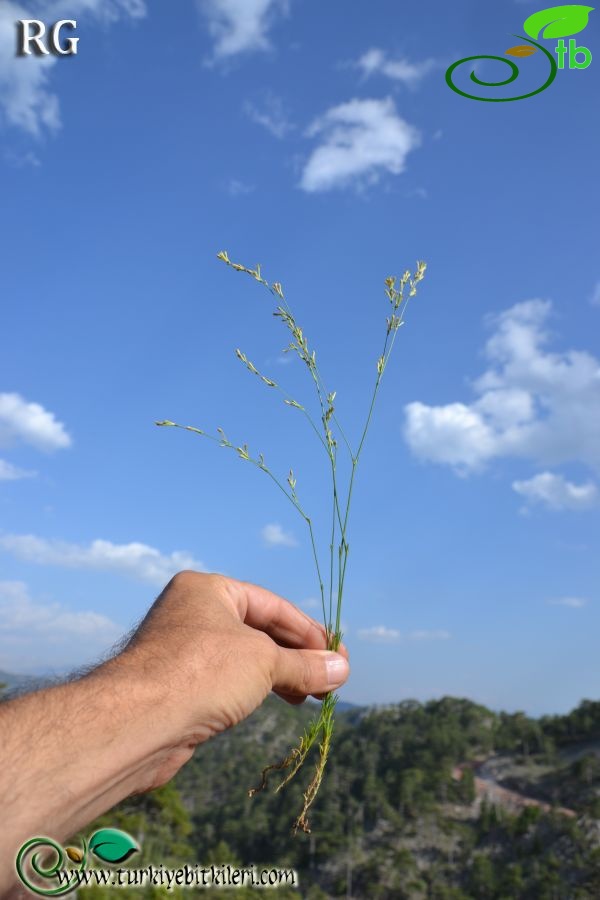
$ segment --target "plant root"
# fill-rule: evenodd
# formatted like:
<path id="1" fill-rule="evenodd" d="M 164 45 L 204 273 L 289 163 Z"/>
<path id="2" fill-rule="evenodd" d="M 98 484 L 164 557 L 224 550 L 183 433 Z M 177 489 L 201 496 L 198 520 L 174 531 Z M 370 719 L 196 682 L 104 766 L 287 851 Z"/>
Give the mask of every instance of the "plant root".
<path id="1" fill-rule="evenodd" d="M 311 833 L 307 816 L 308 811 L 315 799 L 319 790 L 330 750 L 330 733 L 325 732 L 323 741 L 319 746 L 320 753 L 318 762 L 312 779 L 307 789 L 303 794 L 304 802 L 303 808 L 300 814 L 295 821 L 292 829 L 295 836 L 299 829 L 307 834 Z"/>
<path id="2" fill-rule="evenodd" d="M 265 790 L 268 786 L 268 774 L 273 771 L 287 769 L 299 756 L 301 760 L 293 771 L 292 775 L 288 775 L 284 782 L 278 786 L 277 790 L 292 777 L 301 765 L 304 759 L 299 748 L 294 748 L 287 757 L 275 764 L 270 764 L 263 768 L 261 775 L 262 779 L 259 786 L 248 790 L 248 797 L 252 797 L 256 794 Z"/>
<path id="3" fill-rule="evenodd" d="M 322 734 L 322 739 L 319 745 L 319 756 L 313 776 L 303 796 L 304 801 L 302 811 L 293 823 L 292 830 L 295 835 L 299 829 L 308 835 L 310 831 L 307 814 L 316 797 L 320 787 L 330 751 L 333 728 L 333 718 L 337 697 L 330 693 L 324 698 L 319 717 L 311 723 L 301 738 L 298 746 L 293 748 L 287 756 L 278 763 L 268 765 L 262 771 L 261 783 L 258 787 L 247 790 L 250 798 L 268 787 L 268 780 L 271 772 L 290 769 L 274 790 L 276 794 L 289 783 L 303 765 L 308 754 L 318 737 Z"/>

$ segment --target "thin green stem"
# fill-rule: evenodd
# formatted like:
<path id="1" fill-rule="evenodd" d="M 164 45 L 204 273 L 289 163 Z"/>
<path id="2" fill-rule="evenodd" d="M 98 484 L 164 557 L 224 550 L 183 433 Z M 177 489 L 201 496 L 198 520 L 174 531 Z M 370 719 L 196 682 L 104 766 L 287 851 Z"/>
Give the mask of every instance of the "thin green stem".
<path id="1" fill-rule="evenodd" d="M 322 604 L 324 620 L 326 619 L 326 615 L 324 591 L 324 585 L 322 580 L 314 536 L 311 519 L 309 517 L 305 517 L 309 528 L 310 535 L 314 559 L 317 571 L 319 582 Z"/>
<path id="2" fill-rule="evenodd" d="M 358 447 L 355 459 L 358 461 L 366 436 L 371 420 L 376 398 L 385 367 L 387 346 L 389 338 L 389 331 L 387 332 L 381 357 L 384 361 L 381 372 L 378 372 L 366 422 L 362 434 Z"/>
<path id="3" fill-rule="evenodd" d="M 341 425 L 334 412 L 332 418 L 347 448 L 351 458 L 353 458 L 353 452 L 350 444 Z M 328 396 L 328 394 L 321 375 L 315 362 L 315 370 L 317 381 L 320 385 L 325 395 Z"/>
<path id="4" fill-rule="evenodd" d="M 329 596 L 329 614 L 325 622 L 326 629 L 329 631 L 332 623 L 333 603 L 333 579 L 334 557 L 335 532 L 336 520 L 336 497 L 334 491 L 333 495 L 332 514 L 332 525 L 330 547 L 330 573 Z"/>
<path id="5" fill-rule="evenodd" d="M 319 582 L 328 650 L 338 650 L 341 642 L 341 611 L 349 551 L 347 536 L 356 470 L 370 425 L 381 381 L 394 345 L 398 329 L 403 323 L 408 301 L 425 275 L 425 263 L 417 261 L 417 271 L 412 277 L 408 271 L 402 276 L 398 288 L 394 277 L 386 279 L 386 293 L 392 306 L 382 353 L 377 362 L 377 374 L 364 427 L 355 453 L 336 415 L 334 406 L 335 394 L 328 392 L 316 362 L 316 355 L 290 309 L 279 283 L 270 284 L 262 277 L 259 264 L 253 269 L 231 262 L 224 251 L 217 256 L 238 271 L 244 271 L 265 286 L 278 301 L 275 313 L 291 332 L 292 340 L 287 350 L 292 351 L 307 365 L 314 383 L 321 412 L 322 433 L 308 411 L 290 398 L 279 385 L 261 376 L 266 383 L 279 389 L 288 402 L 302 410 L 330 459 L 332 499 L 329 574 L 329 609 L 327 614 L 325 602 L 325 592 L 311 519 L 301 507 L 295 492 L 295 480 L 292 470 L 288 479 L 291 495 L 267 467 L 261 453 L 258 460 L 250 458 L 246 445 L 236 448 L 226 439 L 222 441 L 207 435 L 222 445 L 236 449 L 239 455 L 265 471 L 303 517 L 309 529 L 312 550 Z M 318 791 L 329 753 L 334 725 L 334 714 L 337 698 L 331 691 L 324 696 L 320 714 L 311 723 L 295 749 L 280 763 L 265 767 L 261 787 L 252 791 L 251 795 L 266 787 L 267 773 L 273 770 L 289 770 L 277 789 L 283 788 L 298 772 L 311 748 L 320 736 L 319 757 L 314 775 L 304 794 L 304 806 L 293 827 L 309 832 L 307 813 Z M 351 467 L 343 515 L 338 491 L 337 442 L 333 425 L 350 453 Z M 337 552 L 337 585 L 334 579 L 334 550 L 339 526 L 339 537 Z M 334 629 L 332 622 L 334 586 L 337 594 Z M 409 284 L 409 298 L 404 301 L 404 291 Z M 250 370 L 259 375 L 254 366 L 249 365 Z"/>
<path id="6" fill-rule="evenodd" d="M 256 460 L 247 453 L 240 458 L 251 463 L 256 467 L 267 474 L 303 518 L 308 526 L 317 574 L 319 582 L 324 619 L 326 618 L 324 586 L 319 563 L 311 520 L 302 508 L 294 491 L 290 494 L 279 480 L 262 460 Z M 232 443 L 224 438 L 218 438 L 196 427 L 182 425 L 169 421 L 155 423 L 159 425 L 164 425 L 183 429 L 207 438 L 223 447 L 234 450 L 240 455 L 239 449 Z"/>
<path id="7" fill-rule="evenodd" d="M 260 282 L 268 289 L 271 294 L 281 300 L 283 307 L 293 320 L 295 321 L 294 315 L 283 293 L 276 290 L 265 279 L 259 278 Z M 324 412 L 322 396 L 329 396 L 317 366 L 316 363 L 313 363 L 315 373 L 314 377 L 322 410 Z M 333 419 L 346 445 L 351 457 L 353 457 L 353 453 L 349 442 L 334 412 Z M 253 274 L 250 270 L 249 274 Z M 312 373 L 312 366 L 310 366 Z"/>
<path id="8" fill-rule="evenodd" d="M 361 437 L 356 454 L 352 459 L 352 469 L 350 478 L 342 532 L 342 539 L 339 552 L 339 575 L 338 602 L 336 614 L 336 633 L 340 628 L 342 600 L 348 553 L 348 546 L 346 542 L 346 536 L 354 482 L 356 470 L 370 424 L 380 384 L 397 335 L 397 329 L 395 329 L 388 351 L 389 331 L 387 331 L 381 356 L 383 363 L 377 376 L 370 404 L 366 421 Z"/>
<path id="9" fill-rule="evenodd" d="M 319 441 L 328 454 L 328 448 L 319 431 L 317 426 L 309 412 L 302 406 L 301 411 L 304 414 L 315 433 Z M 294 400 L 278 383 L 276 386 L 280 393 L 288 400 Z"/>

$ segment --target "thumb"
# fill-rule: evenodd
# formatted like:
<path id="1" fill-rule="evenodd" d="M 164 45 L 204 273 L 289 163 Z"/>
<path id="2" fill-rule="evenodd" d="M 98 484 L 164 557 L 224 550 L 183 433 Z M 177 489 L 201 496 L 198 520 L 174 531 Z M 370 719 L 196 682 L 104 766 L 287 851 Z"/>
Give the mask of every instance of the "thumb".
<path id="1" fill-rule="evenodd" d="M 272 686 L 274 690 L 292 694 L 322 694 L 338 688 L 347 680 L 349 673 L 349 664 L 347 659 L 339 653 L 329 651 L 297 649 L 288 649 L 277 646 L 272 672 Z"/>

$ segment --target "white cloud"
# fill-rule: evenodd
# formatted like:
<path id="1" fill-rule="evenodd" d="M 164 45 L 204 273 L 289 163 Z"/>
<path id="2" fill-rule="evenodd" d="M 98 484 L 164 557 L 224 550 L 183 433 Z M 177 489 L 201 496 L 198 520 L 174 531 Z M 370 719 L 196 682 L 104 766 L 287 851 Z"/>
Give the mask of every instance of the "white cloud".
<path id="1" fill-rule="evenodd" d="M 21 469 L 2 459 L 0 459 L 0 481 L 8 481 L 17 480 L 29 477 L 33 477 L 36 473 L 32 471 L 28 471 Z"/>
<path id="2" fill-rule="evenodd" d="M 391 59 L 381 48 L 371 48 L 363 54 L 355 65 L 361 69 L 366 78 L 375 74 L 379 74 L 413 88 L 437 66 L 433 59 L 428 59 L 421 62 L 413 63 L 403 58 Z"/>
<path id="3" fill-rule="evenodd" d="M 266 365 L 274 365 L 285 366 L 291 364 L 294 360 L 294 356 L 290 353 L 282 353 L 280 356 L 267 358 L 265 362 Z"/>
<path id="4" fill-rule="evenodd" d="M 271 91 L 267 91 L 261 103 L 257 104 L 247 100 L 244 105 L 244 111 L 251 120 L 265 128 L 270 134 L 279 139 L 283 139 L 294 127 L 288 116 L 282 100 Z"/>
<path id="5" fill-rule="evenodd" d="M 358 635 L 360 639 L 376 643 L 398 643 L 404 640 L 420 642 L 421 641 L 448 640 L 451 636 L 449 632 L 441 629 L 429 630 L 415 630 L 408 632 L 404 637 L 399 630 L 380 625 L 358 630 Z"/>
<path id="6" fill-rule="evenodd" d="M 214 42 L 214 59 L 219 60 L 230 58 L 241 53 L 268 50 L 271 46 L 268 35 L 269 30 L 280 15 L 288 13 L 288 0 L 196 0 L 198 8 L 207 21 L 209 32 Z"/>
<path id="7" fill-rule="evenodd" d="M 305 609 L 316 609 L 321 607 L 321 601 L 316 599 L 315 597 L 309 597 L 300 603 L 300 606 Z"/>
<path id="8" fill-rule="evenodd" d="M 124 17 L 139 19 L 146 17 L 147 9 L 145 0 L 36 0 L 36 7 L 37 13 L 44 12 L 42 17 L 50 19 L 67 17 L 75 18 L 90 14 L 104 24 L 112 24 Z"/>
<path id="9" fill-rule="evenodd" d="M 61 669 L 92 662 L 111 647 L 123 633 L 123 629 L 104 615 L 91 611 L 74 611 L 57 602 L 43 603 L 34 601 L 30 596 L 26 584 L 18 581 L 0 581 L 0 669 L 15 672 L 38 671 L 44 668 L 57 667 Z"/>
<path id="10" fill-rule="evenodd" d="M 406 194 L 408 198 L 416 197 L 422 200 L 426 200 L 428 198 L 429 194 L 426 188 L 420 187 L 416 187 L 409 190 Z"/>
<path id="11" fill-rule="evenodd" d="M 436 629 L 434 630 L 417 630 L 410 632 L 408 636 L 409 640 L 420 641 L 443 640 L 448 640 L 451 636 L 448 631 L 441 629 Z"/>
<path id="12" fill-rule="evenodd" d="M 227 192 L 233 197 L 244 196 L 254 192 L 255 189 L 253 185 L 247 183 L 235 178 L 231 178 L 227 184 Z"/>
<path id="13" fill-rule="evenodd" d="M 104 540 L 94 540 L 88 545 L 81 545 L 55 540 L 40 538 L 33 535 L 0 535 L 0 547 L 23 561 L 46 565 L 54 565 L 68 568 L 115 572 L 162 587 L 175 573 L 184 569 L 202 570 L 204 566 L 185 551 L 176 551 L 168 555 L 163 554 L 158 550 L 142 543 L 135 542 L 120 545 Z"/>
<path id="14" fill-rule="evenodd" d="M 30 17 L 30 12 L 10 1 L 0 4 L 0 108 L 6 121 L 11 125 L 21 128 L 35 136 L 39 136 L 43 130 L 54 131 L 60 126 L 60 118 L 58 98 L 48 90 L 49 76 L 58 59 L 53 56 L 20 58 L 16 56 L 16 31 L 15 22 L 20 19 Z"/>
<path id="15" fill-rule="evenodd" d="M 600 281 L 598 281 L 595 286 L 593 291 L 590 297 L 590 303 L 594 306 L 600 306 Z"/>
<path id="16" fill-rule="evenodd" d="M 493 431 L 483 420 L 477 411 L 462 403 L 454 403 L 443 406 L 429 406 L 416 401 L 407 405 L 405 409 L 407 419 L 405 431 L 405 436 L 414 453 L 422 458 L 457 466 L 475 467 L 495 453 L 495 437 Z"/>
<path id="17" fill-rule="evenodd" d="M 56 419 L 54 415 L 39 404 L 25 401 L 18 393 L 0 393 L 0 446 L 8 446 L 20 442 L 28 444 L 43 450 L 51 450 L 63 448 L 70 446 L 71 439 L 63 424 Z"/>
<path id="18" fill-rule="evenodd" d="M 145 14 L 145 3 L 141 0 L 39 0 L 26 6 L 7 0 L 0 3 L 0 110 L 6 122 L 23 130 L 36 137 L 45 132 L 57 131 L 61 123 L 58 97 L 49 88 L 50 76 L 57 62 L 56 56 L 36 56 L 16 57 L 16 33 L 15 22 L 20 19 L 34 17 L 46 22 L 54 22 L 61 18 L 75 19 L 92 17 L 105 23 L 114 22 L 122 16 L 138 18 Z"/>
<path id="19" fill-rule="evenodd" d="M 38 156 L 31 151 L 29 151 L 22 153 L 17 153 L 10 149 L 6 149 L 3 156 L 4 161 L 15 168 L 27 168 L 25 167 L 38 168 L 41 166 L 41 162 Z"/>
<path id="20" fill-rule="evenodd" d="M 384 99 L 354 99 L 330 109 L 313 123 L 308 132 L 308 136 L 320 138 L 320 143 L 313 151 L 305 165 L 301 176 L 300 187 L 310 193 L 352 186 L 360 188 L 376 183 L 386 173 L 397 175 L 404 171 L 407 155 L 420 144 L 420 136 L 417 130 L 398 115 L 393 99 L 389 97 Z"/>
<path id="21" fill-rule="evenodd" d="M 383 643 L 395 643 L 399 642 L 401 638 L 401 634 L 398 630 L 381 625 L 357 630 L 359 638 L 370 642 Z"/>
<path id="22" fill-rule="evenodd" d="M 0 447 L 7 447 L 20 442 L 31 445 L 42 450 L 52 450 L 67 447 L 71 444 L 71 439 L 63 424 L 56 419 L 54 415 L 39 404 L 25 401 L 21 396 L 15 393 L 0 393 Z M 16 480 L 34 476 L 38 473 L 19 468 L 6 460 L 0 459 L 0 481 Z"/>
<path id="23" fill-rule="evenodd" d="M 596 505 L 598 501 L 598 490 L 593 481 L 578 485 L 568 481 L 561 475 L 546 471 L 538 474 L 528 480 L 514 481 L 512 485 L 513 489 L 528 501 L 534 503 L 540 503 L 552 509 L 559 510 L 567 509 L 576 510 L 583 510 L 588 509 Z"/>
<path id="24" fill-rule="evenodd" d="M 549 301 L 531 300 L 516 305 L 489 320 L 495 330 L 484 347 L 489 366 L 473 384 L 476 398 L 471 404 L 459 401 L 440 406 L 431 406 L 418 401 L 405 406 L 405 437 L 413 453 L 422 459 L 453 466 L 460 473 L 478 469 L 493 458 L 512 457 L 528 459 L 545 466 L 577 461 L 596 469 L 600 469 L 600 362 L 586 351 L 570 350 L 558 353 L 547 350 L 549 338 L 545 325 L 553 307 Z"/>
<path id="25" fill-rule="evenodd" d="M 261 532 L 263 539 L 267 545 L 274 546 L 286 546 L 290 547 L 297 546 L 297 542 L 293 535 L 284 531 L 281 525 L 275 523 L 264 525 Z"/>
<path id="26" fill-rule="evenodd" d="M 548 602 L 553 605 L 558 605 L 576 609 L 582 608 L 588 603 L 587 599 L 583 598 L 569 596 L 569 597 L 558 598 L 549 600 Z"/>

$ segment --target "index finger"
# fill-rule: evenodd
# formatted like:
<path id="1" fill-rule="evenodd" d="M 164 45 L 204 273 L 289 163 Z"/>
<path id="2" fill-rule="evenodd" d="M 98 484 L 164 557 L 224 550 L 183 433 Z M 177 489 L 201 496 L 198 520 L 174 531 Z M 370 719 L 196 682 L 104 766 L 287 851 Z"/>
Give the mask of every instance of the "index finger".
<path id="1" fill-rule="evenodd" d="M 252 583 L 231 580 L 238 587 L 236 604 L 242 619 L 249 626 L 265 632 L 280 645 L 294 649 L 326 649 L 326 631 L 324 625 L 318 622 L 287 600 L 268 590 Z M 349 653 L 342 643 L 337 651 L 347 658 Z"/>

